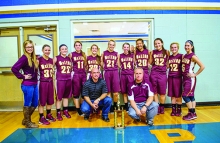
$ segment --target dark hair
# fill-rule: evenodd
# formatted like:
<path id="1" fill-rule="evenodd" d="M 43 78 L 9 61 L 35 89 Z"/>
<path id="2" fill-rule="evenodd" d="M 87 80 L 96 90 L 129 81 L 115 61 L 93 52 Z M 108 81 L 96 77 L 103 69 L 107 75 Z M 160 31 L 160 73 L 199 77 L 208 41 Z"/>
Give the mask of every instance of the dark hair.
<path id="1" fill-rule="evenodd" d="M 137 44 L 137 41 L 141 41 L 143 44 L 143 48 L 146 49 L 147 49 L 146 45 L 144 44 L 144 40 L 140 38 L 139 37 L 136 41 Z M 137 47 L 136 45 L 136 50 L 139 50 Z"/>
<path id="2" fill-rule="evenodd" d="M 45 47 L 47 47 L 51 48 L 48 44 L 44 44 L 42 48 L 43 51 Z"/>
<path id="3" fill-rule="evenodd" d="M 129 54 L 131 54 L 130 49 L 130 44 L 126 42 L 122 45 L 122 49 L 124 46 L 124 45 L 128 45 L 129 47 L 128 55 Z"/>
<path id="4" fill-rule="evenodd" d="M 62 46 L 66 46 L 68 49 L 67 45 L 63 44 L 62 43 L 59 47 L 59 51 L 60 50 Z"/>
<path id="5" fill-rule="evenodd" d="M 162 45 L 162 50 L 163 58 L 166 54 L 166 51 L 163 45 Z M 163 44 L 163 40 L 160 38 L 156 38 L 154 41 L 155 44 L 155 41 L 159 40 L 162 44 Z"/>
<path id="6" fill-rule="evenodd" d="M 81 52 L 83 57 L 84 57 L 84 65 L 86 65 L 86 60 L 87 62 L 86 58 L 85 51 L 84 53 L 81 49 L 80 52 Z M 74 44 L 74 48 L 76 44 L 76 43 L 80 43 L 81 47 L 82 45 L 83 44 L 79 41 L 75 41 Z"/>
<path id="7" fill-rule="evenodd" d="M 192 52 L 195 53 L 195 48 L 192 40 L 188 40 L 184 43 L 189 43 L 192 47 L 193 45 Z"/>
<path id="8" fill-rule="evenodd" d="M 96 57 L 96 61 L 97 61 L 100 66 L 101 64 L 101 55 L 100 57 L 97 53 Z M 93 44 L 90 48 L 92 51 L 92 47 L 95 46 L 96 46 L 99 51 L 99 47 L 95 44 Z"/>

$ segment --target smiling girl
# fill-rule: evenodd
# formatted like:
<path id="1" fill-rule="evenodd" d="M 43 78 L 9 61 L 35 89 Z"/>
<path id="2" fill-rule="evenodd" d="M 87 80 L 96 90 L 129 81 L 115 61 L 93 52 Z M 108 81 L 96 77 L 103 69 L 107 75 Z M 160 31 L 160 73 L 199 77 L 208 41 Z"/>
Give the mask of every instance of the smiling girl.
<path id="1" fill-rule="evenodd" d="M 120 78 L 121 92 L 123 95 L 123 97 L 125 105 L 125 110 L 128 111 L 128 95 L 127 97 L 129 87 L 134 81 L 134 54 L 131 54 L 129 50 L 130 48 L 130 44 L 128 43 L 124 43 L 122 46 L 122 48 L 124 52 L 121 54 L 120 54 L 119 58 L 121 70 Z"/>
<path id="2" fill-rule="evenodd" d="M 169 70 L 168 77 L 168 96 L 171 97 L 172 107 L 171 117 L 172 116 L 181 116 L 181 110 L 182 100 L 181 96 L 182 90 L 182 62 L 183 54 L 179 54 L 178 49 L 179 51 L 179 43 L 178 43 L 175 42 L 170 44 L 170 49 L 172 53 L 173 54 L 169 56 L 168 66 Z"/>
<path id="3" fill-rule="evenodd" d="M 78 115 L 83 116 L 83 114 L 80 109 L 80 104 L 79 99 L 82 92 L 82 89 L 83 85 L 86 81 L 86 56 L 84 52 L 82 50 L 82 43 L 79 41 L 75 41 L 74 45 L 75 51 L 68 55 L 71 59 L 73 68 L 72 87 L 72 91 L 74 103 L 77 111 Z"/>
<path id="4" fill-rule="evenodd" d="M 22 79 L 21 88 L 23 92 L 24 98 L 24 104 L 23 109 L 24 119 L 22 120 L 22 124 L 26 126 L 26 128 L 38 128 L 38 125 L 34 124 L 36 123 L 31 122 L 31 116 L 38 105 L 38 89 L 37 82 L 38 64 L 35 53 L 34 47 L 34 43 L 30 40 L 26 40 L 23 44 L 23 49 L 24 53 L 19 59 L 12 67 L 12 69 L 11 69 L 13 73 L 18 79 Z M 20 70 L 24 71 L 22 72 L 24 73 L 20 73 Z"/>
<path id="5" fill-rule="evenodd" d="M 63 116 L 65 116 L 67 118 L 71 118 L 71 117 L 68 111 L 68 98 L 72 97 L 71 96 L 72 91 L 71 72 L 72 71 L 71 60 L 67 55 L 68 51 L 68 47 L 64 44 L 61 44 L 59 47 L 60 55 L 54 57 L 53 61 L 53 65 L 57 66 L 56 67 L 56 80 L 57 94 L 56 101 L 57 115 L 57 119 L 58 121 L 62 121 L 63 119 L 61 113 L 61 105 L 63 101 Z"/>
<path id="6" fill-rule="evenodd" d="M 53 59 L 49 57 L 49 56 L 51 52 L 51 48 L 49 45 L 45 44 L 42 48 L 43 56 L 38 59 L 39 63 L 40 80 L 39 89 L 39 104 L 38 108 L 40 117 L 39 122 L 39 123 L 44 125 L 48 125 L 51 123 L 47 120 L 54 122 L 57 120 L 52 116 L 51 112 L 51 108 L 54 103 L 54 96 L 53 77 L 54 72 L 53 67 Z M 44 108 L 44 107 L 46 104 L 46 108 L 47 114 L 45 119 L 43 112 Z"/>
<path id="7" fill-rule="evenodd" d="M 182 62 L 182 66 L 183 84 L 183 90 L 182 97 L 186 104 L 188 108 L 188 112 L 189 111 L 187 115 L 183 116 L 183 120 L 192 120 L 197 118 L 197 115 L 195 111 L 196 103 L 194 96 L 194 94 L 196 83 L 196 76 L 197 76 L 203 71 L 205 67 L 203 64 L 195 54 L 195 48 L 193 42 L 194 41 L 188 40 L 185 43 L 185 49 L 186 53 L 183 58 Z M 199 68 L 197 72 L 195 74 L 194 71 L 193 71 L 196 64 L 198 64 Z"/>
<path id="8" fill-rule="evenodd" d="M 150 80 L 154 90 L 154 98 L 155 102 L 160 103 L 158 110 L 158 114 L 164 114 L 164 108 L 165 98 L 167 83 L 167 77 L 166 73 L 167 69 L 167 62 L 169 55 L 169 51 L 165 50 L 164 46 L 163 45 L 163 41 L 161 38 L 157 38 L 154 40 L 154 44 L 155 50 L 153 50 L 150 57 L 151 57 L 151 61 L 152 67 L 150 76 Z M 158 98 L 158 93 L 160 96 L 160 98 Z"/>
<path id="9" fill-rule="evenodd" d="M 98 55 L 98 51 L 99 49 L 97 45 L 95 44 L 93 44 L 90 49 L 92 53 L 90 56 L 87 56 L 87 70 L 88 68 L 87 72 L 88 71 L 87 75 L 87 79 L 88 79 L 92 76 L 90 75 L 93 68 L 96 68 L 100 70 L 101 64 L 101 56 Z M 102 77 L 101 75 L 100 73 L 100 77 Z"/>

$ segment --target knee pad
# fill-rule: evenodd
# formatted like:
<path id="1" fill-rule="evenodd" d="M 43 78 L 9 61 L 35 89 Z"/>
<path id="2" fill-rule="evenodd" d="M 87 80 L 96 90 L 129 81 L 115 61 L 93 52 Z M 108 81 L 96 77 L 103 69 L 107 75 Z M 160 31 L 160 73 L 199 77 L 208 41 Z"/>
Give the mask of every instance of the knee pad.
<path id="1" fill-rule="evenodd" d="M 185 96 L 182 97 L 186 104 L 187 103 L 191 101 L 189 97 Z"/>

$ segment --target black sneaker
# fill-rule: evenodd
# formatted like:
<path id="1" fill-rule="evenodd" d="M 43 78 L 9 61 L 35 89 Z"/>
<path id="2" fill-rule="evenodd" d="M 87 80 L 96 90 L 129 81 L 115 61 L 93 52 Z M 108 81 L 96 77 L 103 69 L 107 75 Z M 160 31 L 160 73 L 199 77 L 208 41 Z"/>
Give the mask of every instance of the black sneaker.
<path id="1" fill-rule="evenodd" d="M 134 122 L 141 122 L 141 119 L 134 119 Z"/>
<path id="2" fill-rule="evenodd" d="M 110 122 L 110 119 L 108 117 L 104 118 L 106 117 L 102 117 L 102 120 L 106 122 Z"/>
<path id="3" fill-rule="evenodd" d="M 110 113 L 113 114 L 114 112 L 114 107 L 112 105 L 110 108 Z"/>
<path id="4" fill-rule="evenodd" d="M 89 116 L 85 115 L 84 116 L 84 120 L 89 120 Z"/>

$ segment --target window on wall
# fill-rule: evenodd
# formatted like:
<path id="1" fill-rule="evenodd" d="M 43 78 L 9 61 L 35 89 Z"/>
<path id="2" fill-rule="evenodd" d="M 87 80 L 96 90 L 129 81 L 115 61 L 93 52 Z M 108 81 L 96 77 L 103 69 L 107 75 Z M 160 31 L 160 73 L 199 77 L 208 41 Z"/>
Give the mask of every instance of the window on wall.
<path id="1" fill-rule="evenodd" d="M 116 41 L 116 46 L 115 51 L 122 53 L 122 47 L 123 43 L 127 42 L 131 45 L 136 45 L 136 39 L 141 38 L 144 40 L 146 46 L 150 48 L 149 46 L 150 38 L 152 34 L 151 33 L 150 24 L 151 26 L 151 20 L 146 20 L 140 21 L 134 20 L 132 21 L 124 20 L 122 21 L 87 21 L 73 22 L 73 29 L 74 41 L 81 41 L 83 45 L 83 51 L 85 51 L 87 55 L 91 55 L 90 50 L 89 50 L 92 44 L 97 44 L 100 49 L 100 53 L 107 49 L 107 44 L 110 39 L 112 39 Z"/>

